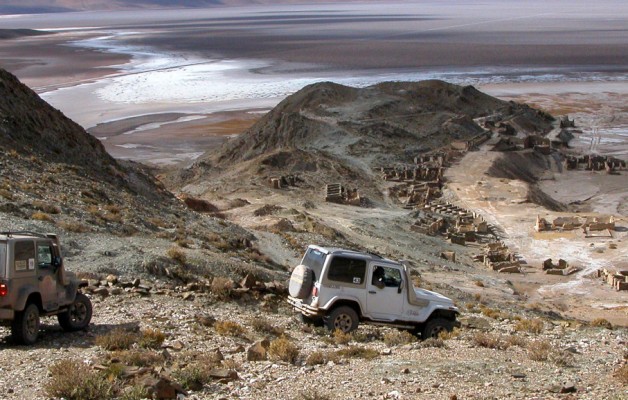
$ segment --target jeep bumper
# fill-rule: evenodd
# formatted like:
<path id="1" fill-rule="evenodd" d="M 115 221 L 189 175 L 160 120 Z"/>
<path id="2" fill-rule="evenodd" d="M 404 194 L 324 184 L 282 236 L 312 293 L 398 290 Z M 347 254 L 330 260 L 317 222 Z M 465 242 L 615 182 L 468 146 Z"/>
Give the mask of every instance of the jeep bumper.
<path id="1" fill-rule="evenodd" d="M 10 309 L 0 309 L 0 320 L 13 320 L 14 318 L 14 314 L 15 314 L 14 310 Z"/>
<path id="2" fill-rule="evenodd" d="M 302 300 L 288 295 L 288 303 L 295 309 L 300 312 L 304 315 L 309 317 L 313 317 L 320 316 L 324 315 L 324 310 L 319 309 L 318 307 L 314 307 L 310 305 L 304 304 Z"/>

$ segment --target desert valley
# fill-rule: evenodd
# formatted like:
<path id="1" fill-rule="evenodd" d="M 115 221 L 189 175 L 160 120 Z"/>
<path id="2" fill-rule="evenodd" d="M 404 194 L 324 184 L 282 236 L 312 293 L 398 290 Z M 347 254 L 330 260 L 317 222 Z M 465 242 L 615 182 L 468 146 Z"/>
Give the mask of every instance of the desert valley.
<path id="1" fill-rule="evenodd" d="M 195 1 L 183 7 L 173 1 L 40 1 L 0 4 L 0 231 L 56 232 L 60 238 L 65 266 L 87 282 L 83 291 L 93 302 L 93 319 L 87 330 L 67 334 L 51 320 L 44 318 L 36 345 L 18 346 L 6 327 L 0 335 L 0 398 L 39 399 L 172 398 L 209 399 L 624 399 L 628 395 L 628 8 L 622 1 L 604 0 L 593 5 L 583 1 L 531 2 L 503 1 L 293 2 Z M 423 341 L 404 330 L 365 324 L 349 334 L 303 323 L 286 301 L 289 276 L 309 244 L 371 252 L 410 264 L 414 286 L 449 296 L 460 310 L 460 328 Z"/>

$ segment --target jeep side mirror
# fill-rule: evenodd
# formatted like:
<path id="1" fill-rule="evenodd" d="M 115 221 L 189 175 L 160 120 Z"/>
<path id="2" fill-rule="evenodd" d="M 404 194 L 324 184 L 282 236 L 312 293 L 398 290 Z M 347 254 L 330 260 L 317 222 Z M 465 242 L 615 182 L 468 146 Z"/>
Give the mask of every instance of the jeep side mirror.
<path id="1" fill-rule="evenodd" d="M 52 265 L 55 269 L 60 267 L 61 265 L 61 257 L 57 256 L 54 256 L 52 260 Z"/>
<path id="2" fill-rule="evenodd" d="M 403 279 L 400 279 L 399 285 L 398 288 L 398 293 L 399 295 L 402 291 L 403 285 Z"/>

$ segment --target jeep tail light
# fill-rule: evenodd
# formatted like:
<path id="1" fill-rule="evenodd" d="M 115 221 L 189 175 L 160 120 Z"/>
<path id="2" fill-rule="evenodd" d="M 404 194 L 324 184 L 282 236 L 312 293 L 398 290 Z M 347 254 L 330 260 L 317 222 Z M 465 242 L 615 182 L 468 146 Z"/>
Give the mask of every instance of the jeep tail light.
<path id="1" fill-rule="evenodd" d="M 318 288 L 315 286 L 313 286 L 311 294 L 312 297 L 317 297 L 318 295 Z"/>
<path id="2" fill-rule="evenodd" d="M 4 297 L 5 296 L 8 294 L 8 287 L 6 283 L 2 282 L 1 284 L 0 282 L 0 297 Z"/>

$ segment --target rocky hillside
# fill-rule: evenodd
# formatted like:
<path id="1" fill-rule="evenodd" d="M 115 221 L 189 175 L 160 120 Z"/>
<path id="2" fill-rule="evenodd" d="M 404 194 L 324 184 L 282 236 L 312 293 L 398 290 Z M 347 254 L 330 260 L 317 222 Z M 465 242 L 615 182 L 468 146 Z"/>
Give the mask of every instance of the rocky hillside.
<path id="1" fill-rule="evenodd" d="M 137 274 L 170 276 L 186 280 L 201 276 L 227 275 L 240 279 L 243 265 L 247 265 L 247 274 L 260 267 L 258 276 L 265 276 L 267 267 L 275 267 L 262 256 L 252 243 L 254 236 L 240 227 L 215 217 L 202 201 L 192 205 L 199 213 L 190 209 L 165 188 L 143 167 L 136 164 L 118 162 L 107 153 L 101 143 L 72 121 L 45 102 L 8 72 L 0 70 L 0 224 L 0 231 L 30 230 L 41 232 L 55 232 L 61 235 L 66 257 L 70 266 L 88 274 L 110 271 L 125 276 Z"/>
<path id="2" fill-rule="evenodd" d="M 552 117 L 525 105 L 503 101 L 485 94 L 470 86 L 464 87 L 436 80 L 419 82 L 387 82 L 364 88 L 353 88 L 327 82 L 310 85 L 285 99 L 245 133 L 225 144 L 219 152 L 207 154 L 183 175 L 185 182 L 198 182 L 223 173 L 229 176 L 224 183 L 228 185 L 233 175 L 265 178 L 272 175 L 301 174 L 308 181 L 317 185 L 326 180 L 356 180 L 362 186 L 372 186 L 372 173 L 382 167 L 411 162 L 416 155 L 440 148 L 455 140 L 468 139 L 484 131 L 474 119 L 487 116 L 497 121 L 507 122 L 522 134 L 550 131 Z"/>

